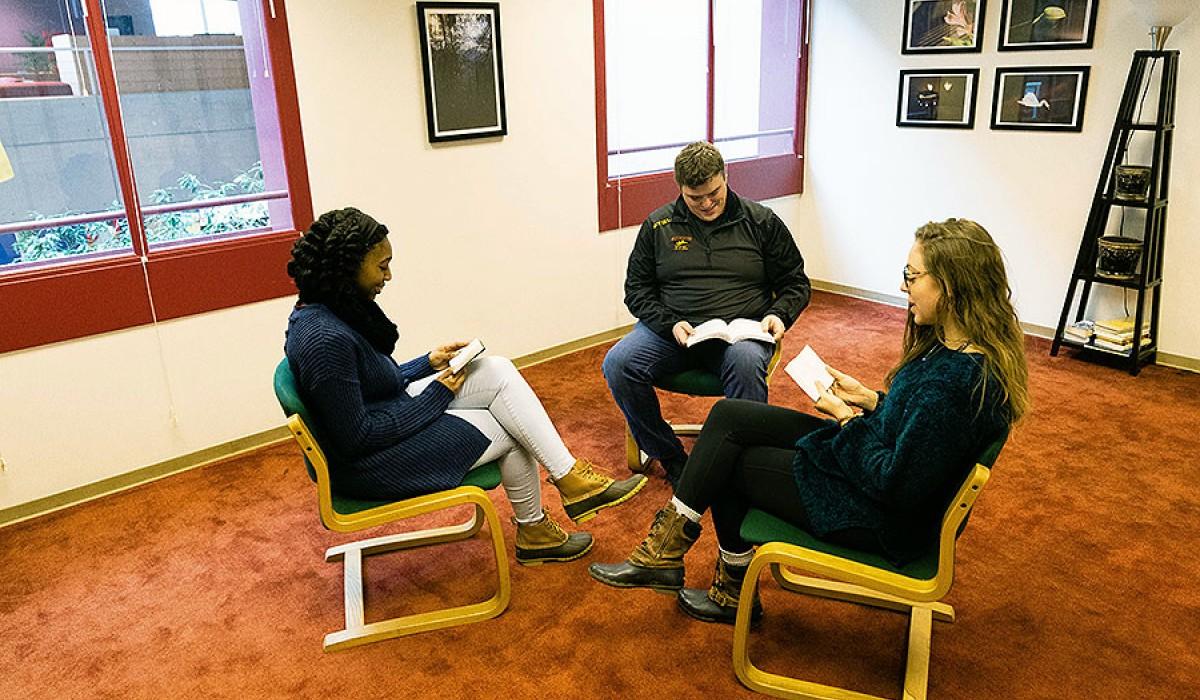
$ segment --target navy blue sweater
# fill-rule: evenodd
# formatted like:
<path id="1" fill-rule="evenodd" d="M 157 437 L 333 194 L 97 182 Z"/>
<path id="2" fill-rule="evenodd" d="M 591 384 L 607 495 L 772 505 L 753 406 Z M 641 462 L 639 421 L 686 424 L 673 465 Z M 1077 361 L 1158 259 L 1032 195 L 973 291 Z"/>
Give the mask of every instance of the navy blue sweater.
<path id="1" fill-rule="evenodd" d="M 290 316 L 284 350 L 303 397 L 317 424 L 311 427 L 329 458 L 332 487 L 338 494 L 369 500 L 401 499 L 455 487 L 490 444 L 487 438 L 469 423 L 445 412 L 455 394 L 436 380 L 415 397 L 404 391 L 411 382 L 434 373 L 426 355 L 401 364 L 378 351 L 323 304 L 312 304 L 296 308 Z"/>
<path id="2" fill-rule="evenodd" d="M 874 532 L 885 555 L 896 564 L 910 560 L 925 552 L 936 539 L 945 509 L 983 449 L 1008 429 L 1007 411 L 1000 403 L 1000 387 L 990 382 L 985 405 L 980 411 L 978 389 L 982 371 L 983 355 L 952 351 L 937 344 L 931 353 L 910 362 L 895 375 L 889 391 L 874 410 L 838 428 L 836 422 L 803 436 L 796 444 L 795 476 L 806 512 L 817 537 L 845 528 L 865 528 Z"/>

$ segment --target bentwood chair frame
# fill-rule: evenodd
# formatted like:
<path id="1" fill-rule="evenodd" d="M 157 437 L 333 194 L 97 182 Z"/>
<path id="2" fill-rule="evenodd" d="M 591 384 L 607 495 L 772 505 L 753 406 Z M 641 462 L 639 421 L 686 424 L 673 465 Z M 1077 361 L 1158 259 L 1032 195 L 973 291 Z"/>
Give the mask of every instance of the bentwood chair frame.
<path id="1" fill-rule="evenodd" d="M 305 419 L 308 412 L 300 398 L 288 363 L 285 358 L 276 369 L 275 382 L 276 394 L 286 414 L 289 430 L 300 447 L 316 481 L 319 514 L 324 527 L 337 532 L 354 532 L 464 505 L 472 506 L 472 514 L 465 522 L 356 541 L 328 548 L 325 561 L 343 561 L 345 628 L 325 635 L 324 650 L 334 651 L 392 638 L 485 620 L 498 616 L 507 608 L 511 597 L 511 581 L 505 545 L 497 511 L 484 489 L 496 488 L 500 481 L 498 463 L 493 463 L 472 469 L 459 487 L 394 502 L 362 501 L 340 497 L 332 492 L 328 461 Z M 492 556 L 495 561 L 497 582 L 494 594 L 486 601 L 366 623 L 362 562 L 367 556 L 469 539 L 487 523 Z"/>
<path id="2" fill-rule="evenodd" d="M 1006 439 L 1006 435 L 987 446 L 943 514 L 938 544 L 923 558 L 905 567 L 895 567 L 879 556 L 822 543 L 806 533 L 753 508 L 742 525 L 742 535 L 747 541 L 760 544 L 749 566 L 740 594 L 740 600 L 753 600 L 762 571 L 768 567 L 778 583 L 785 590 L 906 613 L 909 617 L 907 655 L 902 695 L 903 700 L 925 700 L 927 691 L 933 621 L 953 622 L 956 614 L 951 606 L 940 602 L 950 589 L 953 579 L 956 541 Z M 763 671 L 749 659 L 750 606 L 740 606 L 734 628 L 733 665 L 737 677 L 750 689 L 776 697 L 812 700 L 884 700 L 875 696 Z M 763 533 L 783 534 L 775 541 L 768 541 Z"/>

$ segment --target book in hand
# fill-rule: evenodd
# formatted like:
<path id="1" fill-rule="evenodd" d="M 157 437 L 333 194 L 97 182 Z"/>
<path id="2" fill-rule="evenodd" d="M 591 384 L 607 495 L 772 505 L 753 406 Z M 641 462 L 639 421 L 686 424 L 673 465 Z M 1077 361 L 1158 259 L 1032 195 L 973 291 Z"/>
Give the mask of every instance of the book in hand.
<path id="1" fill-rule="evenodd" d="M 458 351 L 449 361 L 449 368 L 452 373 L 456 374 L 472 360 L 481 354 L 486 349 L 483 344 L 477 337 Z"/>
<path id="2" fill-rule="evenodd" d="M 775 343 L 774 337 L 768 332 L 763 330 L 761 321 L 756 321 L 751 319 L 739 318 L 727 323 L 720 319 L 713 319 L 696 326 L 687 341 L 686 346 L 691 347 L 695 344 L 709 340 L 718 339 L 731 344 L 743 340 L 754 340 L 771 344 Z"/>
<path id="3" fill-rule="evenodd" d="M 815 403 L 820 397 L 821 391 L 832 386 L 834 379 L 827 369 L 825 363 L 807 344 L 798 355 L 785 366 L 785 371 Z"/>

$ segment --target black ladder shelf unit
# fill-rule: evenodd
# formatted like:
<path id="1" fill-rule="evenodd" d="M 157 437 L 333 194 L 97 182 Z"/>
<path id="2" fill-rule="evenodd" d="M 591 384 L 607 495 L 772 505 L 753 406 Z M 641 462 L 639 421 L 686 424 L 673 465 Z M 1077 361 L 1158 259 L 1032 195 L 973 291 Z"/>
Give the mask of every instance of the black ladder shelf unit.
<path id="1" fill-rule="evenodd" d="M 1174 125 L 1176 82 L 1179 51 L 1135 51 L 1135 53 L 1087 221 L 1050 353 L 1054 357 L 1064 345 L 1107 356 L 1125 366 L 1135 376 L 1144 364 L 1154 361 L 1159 341 L 1159 315 L 1162 285 L 1163 249 Z M 1132 348 L 1128 351 L 1113 351 L 1063 335 L 1073 308 L 1074 322 L 1084 320 L 1090 294 L 1095 283 L 1136 291 Z M 1145 210 L 1145 224 L 1142 233 L 1142 253 L 1138 271 L 1133 279 L 1113 279 L 1097 270 L 1099 241 L 1105 234 L 1113 206 Z M 1154 137 L 1148 196 L 1142 201 L 1117 198 L 1115 168 L 1124 162 L 1131 139 L 1136 132 L 1152 132 Z M 1153 123 L 1135 122 L 1139 99 L 1160 60 L 1158 108 Z M 1145 321 L 1147 293 L 1151 299 L 1149 315 L 1149 340 L 1144 343 L 1141 330 Z"/>

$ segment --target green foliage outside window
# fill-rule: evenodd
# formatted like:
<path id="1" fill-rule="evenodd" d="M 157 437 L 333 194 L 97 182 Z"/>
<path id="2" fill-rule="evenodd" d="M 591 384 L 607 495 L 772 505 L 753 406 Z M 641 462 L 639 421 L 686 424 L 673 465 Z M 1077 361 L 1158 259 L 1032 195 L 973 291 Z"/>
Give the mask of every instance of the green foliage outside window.
<path id="1" fill-rule="evenodd" d="M 132 247 L 127 219 L 117 219 L 28 230 L 15 233 L 14 249 L 18 256 L 13 262 L 29 262 Z M 263 201 L 250 202 L 149 215 L 145 217 L 146 237 L 151 244 L 264 228 L 269 225 L 268 205 Z M 262 163 L 258 162 L 228 182 L 205 183 L 193 174 L 186 173 L 178 179 L 175 187 L 153 190 L 150 200 L 155 205 L 208 200 L 264 192 Z M 33 212 L 30 220 L 64 217 L 75 213 L 69 211 L 52 217 Z M 114 209 L 121 209 L 120 203 L 115 201 L 110 205 Z M 186 195 L 177 201 L 175 191 Z"/>
<path id="2" fill-rule="evenodd" d="M 42 52 L 19 53 L 22 73 L 35 80 L 57 79 L 57 71 L 53 54 Z M 51 46 L 50 34 L 44 30 L 39 32 L 22 31 L 22 35 L 29 46 L 41 48 Z"/>

